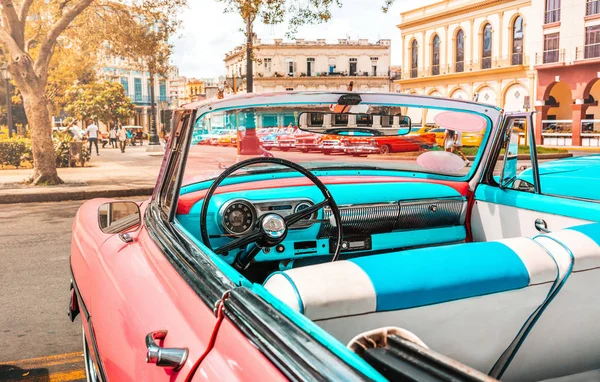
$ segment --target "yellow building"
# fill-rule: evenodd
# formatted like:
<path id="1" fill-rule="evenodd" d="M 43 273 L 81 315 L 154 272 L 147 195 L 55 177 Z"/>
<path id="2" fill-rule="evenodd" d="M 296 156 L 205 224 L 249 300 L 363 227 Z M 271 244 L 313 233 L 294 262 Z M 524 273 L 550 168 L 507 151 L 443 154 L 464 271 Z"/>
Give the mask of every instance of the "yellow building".
<path id="1" fill-rule="evenodd" d="M 402 36 L 403 68 L 399 79 L 393 82 L 394 91 L 399 92 L 448 97 L 469 100 L 473 99 L 501 107 L 508 111 L 519 111 L 533 107 L 535 84 L 535 71 L 530 68 L 527 45 L 527 20 L 531 7 L 531 0 L 446 0 L 402 13 L 399 27 Z M 433 115 L 412 117 L 427 123 L 432 122 Z"/>

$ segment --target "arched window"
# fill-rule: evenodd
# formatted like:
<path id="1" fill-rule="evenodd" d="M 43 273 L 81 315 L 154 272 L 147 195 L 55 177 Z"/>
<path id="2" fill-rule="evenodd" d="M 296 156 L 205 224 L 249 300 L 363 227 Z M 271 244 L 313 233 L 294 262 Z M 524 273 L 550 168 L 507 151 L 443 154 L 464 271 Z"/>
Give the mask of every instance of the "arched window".
<path id="1" fill-rule="evenodd" d="M 440 71 L 440 39 L 438 35 L 436 34 L 433 39 L 432 44 L 432 75 L 438 75 Z"/>
<path id="2" fill-rule="evenodd" d="M 523 40 L 524 36 L 523 25 L 523 19 L 520 15 L 513 22 L 512 50 L 511 61 L 512 65 L 523 65 Z"/>
<path id="3" fill-rule="evenodd" d="M 464 33 L 461 28 L 456 34 L 455 49 L 455 72 L 464 72 L 464 58 L 465 54 Z"/>
<path id="4" fill-rule="evenodd" d="M 416 40 L 413 40 L 411 48 L 411 78 L 416 78 L 418 75 L 418 44 Z"/>
<path id="5" fill-rule="evenodd" d="M 481 57 L 482 61 L 482 69 L 487 69 L 491 68 L 492 60 L 492 28 L 491 24 L 487 23 L 483 28 L 482 43 L 482 53 Z"/>

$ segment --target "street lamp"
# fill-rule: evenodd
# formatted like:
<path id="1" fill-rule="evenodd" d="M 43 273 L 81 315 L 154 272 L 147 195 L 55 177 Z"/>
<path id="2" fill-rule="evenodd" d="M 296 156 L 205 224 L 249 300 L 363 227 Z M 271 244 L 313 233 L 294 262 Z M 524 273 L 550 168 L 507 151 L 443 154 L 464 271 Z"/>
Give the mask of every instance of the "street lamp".
<path id="1" fill-rule="evenodd" d="M 2 74 L 2 78 L 5 79 L 6 87 L 6 91 L 7 113 L 7 117 L 8 133 L 10 139 L 12 136 L 12 129 L 13 125 L 12 114 L 12 105 L 10 95 L 10 74 L 8 70 L 6 62 L 1 69 Z"/>

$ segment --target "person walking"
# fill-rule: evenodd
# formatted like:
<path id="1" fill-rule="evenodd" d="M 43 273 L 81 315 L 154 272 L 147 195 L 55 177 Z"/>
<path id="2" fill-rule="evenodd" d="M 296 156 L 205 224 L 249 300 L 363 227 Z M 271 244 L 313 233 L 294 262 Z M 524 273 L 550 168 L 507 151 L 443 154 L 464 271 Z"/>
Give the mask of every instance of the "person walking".
<path id="1" fill-rule="evenodd" d="M 117 148 L 117 132 L 116 127 L 114 127 L 110 129 L 109 134 L 109 144 L 110 144 L 112 148 Z"/>
<path id="2" fill-rule="evenodd" d="M 445 131 L 444 138 L 444 148 L 446 152 L 453 152 L 456 132 L 455 131 L 450 129 L 446 129 Z"/>
<path id="3" fill-rule="evenodd" d="M 466 166 L 469 166 L 470 162 L 466 157 L 462 151 L 462 132 L 458 131 L 455 132 L 455 133 L 453 145 L 453 151 L 451 152 L 455 153 L 457 152 L 466 164 Z"/>
<path id="4" fill-rule="evenodd" d="M 98 139 L 99 127 L 92 122 L 87 128 L 85 132 L 86 132 L 88 139 L 89 144 L 89 148 L 90 154 L 92 151 L 92 144 L 96 145 L 95 146 L 97 155 L 99 156 Z"/>
<path id="5" fill-rule="evenodd" d="M 125 129 L 122 127 L 120 127 L 117 133 L 118 138 L 119 142 L 119 146 L 122 154 L 123 152 L 124 154 L 126 145 L 127 139 L 127 134 L 126 129 Z"/>

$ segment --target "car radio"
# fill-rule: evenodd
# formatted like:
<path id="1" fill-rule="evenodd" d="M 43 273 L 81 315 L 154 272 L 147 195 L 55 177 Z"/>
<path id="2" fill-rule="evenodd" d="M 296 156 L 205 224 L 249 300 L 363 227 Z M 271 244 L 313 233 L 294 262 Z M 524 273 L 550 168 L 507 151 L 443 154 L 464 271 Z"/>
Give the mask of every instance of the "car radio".
<path id="1" fill-rule="evenodd" d="M 344 238 L 341 243 L 341 252 L 347 252 L 360 251 L 371 250 L 372 246 L 372 239 L 370 235 L 368 236 L 354 237 L 348 238 Z M 333 239 L 330 239 L 330 251 L 335 250 L 337 240 Z"/>

